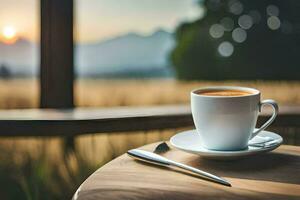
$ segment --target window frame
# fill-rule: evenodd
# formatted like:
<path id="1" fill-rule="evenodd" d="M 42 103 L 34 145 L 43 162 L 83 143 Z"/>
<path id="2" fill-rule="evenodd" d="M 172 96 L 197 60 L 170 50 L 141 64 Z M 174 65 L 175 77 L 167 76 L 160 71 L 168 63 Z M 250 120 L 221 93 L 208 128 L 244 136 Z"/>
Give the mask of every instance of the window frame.
<path id="1" fill-rule="evenodd" d="M 74 106 L 73 92 L 74 77 L 74 58 L 73 51 L 74 53 L 73 32 L 73 7 L 74 3 L 73 0 L 40 0 L 40 14 L 41 18 L 40 23 L 41 27 L 40 58 L 40 108 L 73 108 Z"/>

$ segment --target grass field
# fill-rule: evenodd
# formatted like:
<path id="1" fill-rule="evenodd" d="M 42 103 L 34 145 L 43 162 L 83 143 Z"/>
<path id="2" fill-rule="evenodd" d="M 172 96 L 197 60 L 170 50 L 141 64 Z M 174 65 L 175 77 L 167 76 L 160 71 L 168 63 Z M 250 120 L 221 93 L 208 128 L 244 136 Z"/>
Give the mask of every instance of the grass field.
<path id="1" fill-rule="evenodd" d="M 96 106 L 100 107 L 115 106 L 133 106 L 148 105 L 171 104 L 189 103 L 189 92 L 194 88 L 211 85 L 237 85 L 258 88 L 262 93 L 262 98 L 273 98 L 281 104 L 300 104 L 300 81 L 289 82 L 281 81 L 271 81 L 267 82 L 259 81 L 246 81 L 242 82 L 234 81 L 212 82 L 202 81 L 204 82 L 182 82 L 171 80 L 92 80 L 87 79 L 76 81 L 74 90 L 75 92 L 75 104 L 78 106 Z M 38 107 L 39 100 L 39 86 L 37 80 L 23 79 L 18 80 L 0 80 L 0 109 L 23 108 L 27 108 Z"/>
<path id="2" fill-rule="evenodd" d="M 4 137 L 0 138 L 0 191 L 1 199 L 70 199 L 75 190 L 84 179 L 92 172 L 100 166 L 115 157 L 123 153 L 128 149 L 132 148 L 160 140 L 166 140 L 178 130 L 167 130 L 165 131 L 159 131 L 137 132 L 128 134 L 124 133 L 87 135 L 75 138 L 73 147 L 67 142 L 71 140 L 63 137 L 43 138 L 34 137 L 26 138 L 14 138 Z M 189 91 L 194 88 L 210 85 L 239 85 L 257 88 L 262 91 L 263 98 L 272 98 L 279 102 L 279 104 L 295 104 L 300 105 L 300 82 L 264 82 L 260 81 L 242 82 L 227 81 L 225 82 L 179 82 L 171 80 L 78 80 L 75 85 L 75 102 L 77 106 L 95 106 L 99 107 L 120 106 L 133 106 L 189 103 Z M 38 82 L 35 80 L 0 80 L 0 109 L 25 108 L 31 108 L 38 107 L 38 102 L 39 95 Z"/>

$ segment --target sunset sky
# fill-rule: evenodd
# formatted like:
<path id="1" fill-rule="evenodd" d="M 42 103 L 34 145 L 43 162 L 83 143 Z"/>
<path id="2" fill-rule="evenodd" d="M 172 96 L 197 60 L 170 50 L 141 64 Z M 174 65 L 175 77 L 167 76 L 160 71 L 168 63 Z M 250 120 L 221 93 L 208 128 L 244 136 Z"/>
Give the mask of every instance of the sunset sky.
<path id="1" fill-rule="evenodd" d="M 196 0 L 74 0 L 75 4 L 75 40 L 81 42 L 91 42 L 101 40 L 123 34 L 129 32 L 137 32 L 143 34 L 149 34 L 159 28 L 163 28 L 172 32 L 179 22 L 188 20 L 192 20 L 198 17 L 201 12 L 196 4 Z M 38 41 L 39 35 L 39 0 L 0 0 L 0 35 L 3 35 L 4 29 L 15 29 L 16 33 L 18 37 L 24 37 L 32 41 Z"/>

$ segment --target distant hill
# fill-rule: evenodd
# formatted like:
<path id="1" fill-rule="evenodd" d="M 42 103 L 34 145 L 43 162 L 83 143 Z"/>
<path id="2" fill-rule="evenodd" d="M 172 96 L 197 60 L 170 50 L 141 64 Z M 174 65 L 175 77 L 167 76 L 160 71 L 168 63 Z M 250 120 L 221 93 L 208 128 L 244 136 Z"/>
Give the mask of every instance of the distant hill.
<path id="1" fill-rule="evenodd" d="M 130 33 L 113 38 L 93 43 L 76 45 L 75 50 L 75 66 L 76 72 L 79 76 L 102 77 L 119 77 L 152 77 L 171 76 L 172 74 L 169 59 L 169 53 L 175 45 L 175 41 L 172 34 L 163 30 L 159 30 L 150 35 L 145 36 L 134 33 Z M 9 67 L 10 71 L 14 74 L 22 74 L 31 75 L 38 72 L 39 60 L 39 46 L 24 39 L 19 39 L 14 45 L 7 45 L 0 42 L 0 65 L 4 64 Z"/>
<path id="2" fill-rule="evenodd" d="M 39 50 L 37 45 L 25 39 L 21 38 L 16 41 L 16 43 L 12 45 L 8 45 L 0 42 L 0 65 L 4 65 L 8 67 L 10 71 L 14 74 L 17 74 L 32 75 L 37 72 L 37 71 L 39 64 Z"/>
<path id="3" fill-rule="evenodd" d="M 170 70 L 169 54 L 175 44 L 175 42 L 172 34 L 162 30 L 159 30 L 148 36 L 143 36 L 135 33 L 131 33 L 107 40 L 102 41 L 92 44 L 88 44 L 78 45 L 75 50 L 75 61 L 77 68 L 79 74 L 92 76 L 104 74 L 118 74 L 131 75 L 129 74 L 142 75 L 144 71 L 146 74 L 151 75 L 152 68 L 157 76 L 161 70 L 162 75 L 170 74 Z"/>

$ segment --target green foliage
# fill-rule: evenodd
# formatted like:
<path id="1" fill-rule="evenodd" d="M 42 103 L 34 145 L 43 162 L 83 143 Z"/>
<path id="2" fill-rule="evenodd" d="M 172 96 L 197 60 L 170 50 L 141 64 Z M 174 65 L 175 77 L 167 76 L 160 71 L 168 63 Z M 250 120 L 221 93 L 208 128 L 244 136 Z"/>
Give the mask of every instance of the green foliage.
<path id="1" fill-rule="evenodd" d="M 299 80 L 300 76 L 300 60 L 299 56 L 300 48 L 300 39 L 299 35 L 296 31 L 295 22 L 299 23 L 300 15 L 298 11 L 300 7 L 300 3 L 295 0 L 288 0 L 284 1 L 276 0 L 271 1 L 269 0 L 228 0 L 224 1 L 214 0 L 201 1 L 200 5 L 206 9 L 205 17 L 190 23 L 184 23 L 176 30 L 176 37 L 177 45 L 171 54 L 171 59 L 177 75 L 178 79 L 195 80 L 216 80 L 233 79 L 242 80 L 246 79 L 293 80 Z M 210 27 L 215 24 L 220 24 L 222 19 L 226 17 L 232 19 L 234 23 L 234 29 L 239 27 L 239 17 L 243 15 L 251 16 L 252 11 L 258 12 L 260 18 L 258 22 L 253 24 L 250 29 L 245 29 L 247 36 L 246 40 L 242 42 L 237 42 L 232 39 L 232 30 L 224 32 L 222 36 L 214 39 L 210 34 Z M 271 4 L 276 6 L 279 10 L 279 15 L 273 17 L 280 20 L 280 27 L 275 30 L 271 29 L 267 22 L 271 15 L 267 13 L 266 9 Z M 225 41 L 231 43 L 234 49 L 233 53 L 228 57 L 221 56 L 218 50 L 219 45 Z M 230 6 L 236 3 L 242 5 L 242 12 L 238 14 L 233 14 L 230 10 Z M 254 23 L 254 17 L 252 19 Z"/>
<path id="2" fill-rule="evenodd" d="M 0 195 L 2 200 L 10 199 L 39 200 L 37 199 L 50 200 L 71 199 L 73 194 L 81 183 L 93 172 L 99 167 L 90 164 L 79 154 L 73 149 L 63 144 L 62 146 L 64 155 L 60 158 L 54 158 L 48 154 L 46 149 L 36 153 L 34 156 L 27 153 L 6 151 L 8 150 L 5 148 L 0 148 L 2 154 L 0 157 Z M 22 160 L 21 162 L 17 160 Z"/>

